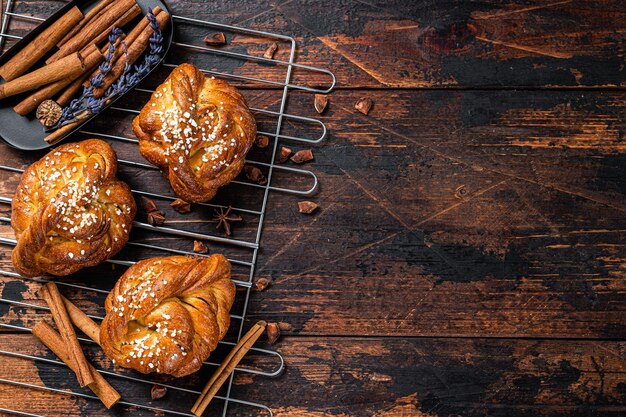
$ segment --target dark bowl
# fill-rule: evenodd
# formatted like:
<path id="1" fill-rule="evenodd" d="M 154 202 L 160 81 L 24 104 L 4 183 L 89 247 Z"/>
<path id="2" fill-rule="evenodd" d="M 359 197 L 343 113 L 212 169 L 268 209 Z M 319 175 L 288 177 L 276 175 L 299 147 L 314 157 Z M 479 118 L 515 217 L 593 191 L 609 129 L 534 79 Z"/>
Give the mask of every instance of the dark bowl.
<path id="1" fill-rule="evenodd" d="M 31 92 L 0 100 L 0 139 L 13 147 L 23 150 L 40 150 L 54 146 L 43 139 L 48 135 L 39 121 L 32 114 L 27 117 L 20 116 L 12 108 Z M 24 46 L 71 8 L 76 5 L 85 13 L 99 1 L 89 0 L 73 0 L 42 23 L 0 57 L 0 66 L 8 60 Z M 157 0 L 135 0 L 145 15 L 149 8 L 153 9 L 158 6 L 172 16 L 164 2 Z M 163 32 L 163 54 L 159 63 L 163 60 L 171 44 L 173 36 L 173 20 L 170 16 L 170 23 Z M 79 129 L 93 118 L 98 117 L 99 113 L 85 120 L 72 131 L 67 133 L 64 137 L 54 144 L 57 144 Z M 45 56 L 35 67 L 42 64 L 45 59 L 53 53 L 54 49 Z M 118 100 L 122 95 L 111 102 L 103 108 L 101 112 Z M 150 72 L 160 65 L 156 64 Z"/>

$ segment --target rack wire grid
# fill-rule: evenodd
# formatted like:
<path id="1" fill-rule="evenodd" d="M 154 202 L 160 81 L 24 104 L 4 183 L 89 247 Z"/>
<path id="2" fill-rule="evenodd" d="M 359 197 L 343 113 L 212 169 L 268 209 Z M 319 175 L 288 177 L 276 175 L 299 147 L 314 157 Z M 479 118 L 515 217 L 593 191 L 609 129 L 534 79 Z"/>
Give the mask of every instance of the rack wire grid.
<path id="1" fill-rule="evenodd" d="M 238 87 L 251 83 L 278 89 L 281 95 L 277 110 L 251 106 L 254 116 L 275 119 L 275 129 L 259 130 L 259 134 L 266 135 L 271 139 L 269 163 L 247 159 L 246 162 L 264 168 L 267 172 L 267 183 L 263 185 L 243 180 L 237 180 L 230 183 L 242 187 L 253 187 L 263 194 L 256 208 L 237 207 L 230 204 L 204 203 L 199 205 L 215 209 L 231 207 L 235 211 L 258 219 L 254 238 L 247 240 L 228 238 L 208 233 L 154 225 L 134 220 L 134 228 L 177 238 L 196 239 L 231 248 L 229 259 L 234 267 L 244 268 L 243 279 L 236 279 L 241 314 L 231 314 L 231 320 L 240 324 L 231 326 L 233 340 L 222 340 L 219 345 L 226 350 L 235 345 L 242 335 L 254 275 L 268 199 L 270 191 L 306 196 L 316 193 L 318 183 L 317 177 L 312 171 L 275 164 L 280 141 L 314 144 L 322 142 L 327 134 L 326 125 L 317 119 L 285 113 L 289 92 L 293 90 L 324 94 L 331 92 L 336 84 L 335 76 L 328 70 L 295 63 L 296 43 L 294 37 L 174 15 L 174 40 L 162 67 L 173 68 L 178 65 L 172 62 L 172 57 L 192 57 L 184 53 L 193 52 L 194 56 L 211 56 L 213 60 L 229 60 L 281 69 L 282 75 L 274 79 L 256 77 L 216 68 L 202 70 L 205 74 L 228 79 Z M 286 43 L 290 47 L 287 60 L 270 59 L 243 52 L 193 44 L 177 38 L 189 27 L 202 31 L 212 30 L 228 32 L 235 36 Z M 257 402 L 237 398 L 232 395 L 233 380 L 237 372 L 275 378 L 284 371 L 284 361 L 280 353 L 256 347 L 251 350 L 256 355 L 266 355 L 274 365 L 267 370 L 239 365 L 215 400 L 222 401 L 221 416 L 229 415 L 229 404 L 254 408 L 273 417 L 270 407 Z M 45 18 L 14 10 L 16 1 L 7 0 L 1 15 L 0 36 L 0 55 L 10 42 L 23 38 L 10 30 L 13 21 L 34 27 Z M 163 383 L 121 368 L 97 370 L 104 375 L 143 386 L 158 383 L 177 393 L 199 395 L 199 391 L 178 386 L 174 383 Z M 98 398 L 79 389 L 69 390 L 13 380 L 10 376 L 0 376 L 0 383 L 98 401 Z M 273 175 L 281 172 L 287 175 L 303 176 L 312 182 L 311 187 L 302 189 L 272 185 Z M 315 72 L 328 77 L 328 87 L 324 88 L 304 85 L 293 81 L 293 69 L 310 73 Z M 282 133 L 285 120 L 314 126 L 321 133 L 315 139 Z M 47 357 L 15 351 L 0 350 L 0 355 L 33 361 L 57 367 L 67 367 L 64 363 Z M 158 407 L 138 401 L 122 400 L 119 404 L 137 409 L 176 415 L 194 417 L 190 412 Z M 177 254 L 203 256 L 189 251 L 130 240 L 127 246 L 147 250 Z M 33 303 L 5 298 L 4 291 L 0 303 L 16 308 L 44 311 L 49 309 L 39 300 Z M 123 143 L 137 142 L 131 137 L 94 131 L 91 127 L 80 130 L 86 135 Z M 106 296 L 108 290 L 65 281 L 54 281 L 65 288 Z M 134 195 L 173 201 L 177 197 L 133 188 Z M 127 160 L 119 160 L 119 165 L 142 170 L 159 171 L 153 165 Z M 25 278 L 12 271 L 0 269 L 0 276 L 12 279 L 18 278 L 37 283 L 46 283 L 48 278 Z M 37 414 L 0 407 L 0 412 L 19 416 L 44 417 Z M 104 111 L 133 115 L 140 112 L 135 109 L 113 106 Z M 29 332 L 29 327 L 1 322 L 0 327 L 14 331 Z M 23 168 L 1 165 L 0 170 L 9 173 L 23 173 Z M 134 264 L 133 260 L 109 259 L 110 264 L 126 266 Z M 15 239 L 0 237 L 0 244 L 15 245 Z M 0 204 L 11 204 L 11 196 L 0 196 Z M 150 88 L 135 88 L 138 93 L 153 93 Z M 220 364 L 209 360 L 203 365 L 216 368 Z M 147 79 L 159 82 L 162 78 L 154 73 Z M 90 339 L 80 338 L 85 345 L 94 344 Z M 9 223 L 10 217 L 0 217 L 0 222 Z M 103 318 L 94 314 L 89 316 L 97 321 Z M 220 414 L 220 408 L 213 408 L 215 414 Z"/>

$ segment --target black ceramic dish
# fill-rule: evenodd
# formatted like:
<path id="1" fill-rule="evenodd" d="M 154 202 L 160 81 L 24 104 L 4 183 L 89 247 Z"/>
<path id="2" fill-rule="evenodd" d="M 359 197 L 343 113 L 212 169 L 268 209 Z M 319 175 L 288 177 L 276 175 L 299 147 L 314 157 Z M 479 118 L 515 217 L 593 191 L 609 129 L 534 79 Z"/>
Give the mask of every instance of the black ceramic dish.
<path id="1" fill-rule="evenodd" d="M 0 138 L 11 146 L 24 150 L 39 150 L 53 146 L 45 142 L 44 138 L 47 134 L 39 121 L 32 115 L 25 117 L 18 115 L 13 109 L 28 93 L 5 99 L 0 101 Z M 8 60 L 41 32 L 64 14 L 70 8 L 76 5 L 85 13 L 96 4 L 99 0 L 73 0 L 56 13 L 43 22 L 4 54 L 0 58 L 0 66 Z M 136 0 L 145 16 L 149 8 L 153 9 L 158 6 L 163 10 L 171 14 L 164 2 L 157 0 Z M 162 61 L 171 45 L 173 34 L 173 20 L 172 18 L 163 33 L 163 50 Z M 74 131 L 70 132 L 55 144 L 66 138 L 94 117 L 98 117 L 97 113 L 77 127 Z M 54 49 L 43 58 L 41 62 L 33 67 L 40 66 L 47 57 L 54 53 Z M 114 103 L 120 96 L 104 107 L 102 111 Z M 155 65 L 152 70 L 159 66 Z"/>

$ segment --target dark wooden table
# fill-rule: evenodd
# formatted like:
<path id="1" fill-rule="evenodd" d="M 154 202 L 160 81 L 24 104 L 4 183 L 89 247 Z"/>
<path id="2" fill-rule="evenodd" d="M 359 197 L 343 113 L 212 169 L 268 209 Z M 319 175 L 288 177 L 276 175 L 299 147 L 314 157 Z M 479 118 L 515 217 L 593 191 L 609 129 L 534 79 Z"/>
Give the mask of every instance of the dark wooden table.
<path id="1" fill-rule="evenodd" d="M 292 35 L 298 40 L 298 62 L 332 69 L 339 83 L 322 118 L 331 131 L 325 143 L 313 147 L 316 160 L 306 166 L 318 175 L 322 185 L 314 200 L 322 207 L 313 217 L 297 213 L 298 197 L 271 193 L 256 276 L 272 279 L 269 289 L 251 294 L 246 327 L 259 318 L 291 325 L 274 347 L 286 358 L 286 374 L 276 379 L 237 374 L 232 395 L 268 404 L 277 416 L 441 417 L 446 416 L 618 416 L 626 414 L 626 218 L 626 100 L 626 4 L 622 1 L 423 1 L 393 0 L 170 1 L 175 13 Z M 0 406 L 52 416 L 108 415 L 97 402 L 0 384 Z M 3 356 L 0 360 L 0 376 L 60 388 L 77 388 L 67 370 Z M 254 106 L 271 108 L 279 102 L 281 90 L 250 82 L 241 88 Z M 0 349 L 48 354 L 29 334 L 1 333 Z M 2 295 L 38 303 L 37 284 L 3 279 Z M 120 175 L 134 185 L 169 192 L 159 175 L 122 169 Z M 27 326 L 46 315 L 29 309 L 1 307 L 2 321 Z M 288 113 L 316 117 L 311 93 L 290 92 Z M 130 118 L 111 111 L 91 128 L 130 134 Z M 107 266 L 77 276 L 76 281 L 111 285 L 120 272 Z M 63 3 L 55 1 L 21 0 L 19 9 L 44 16 Z M 258 198 L 232 186 L 218 196 L 218 201 L 258 203 Z M 1 147 L 0 162 L 20 166 L 38 157 Z M 207 214 L 197 211 L 185 219 L 168 212 L 168 218 L 208 232 Z M 154 405 L 187 410 L 194 397 L 170 393 Z M 268 76 L 272 69 L 244 64 L 227 68 L 235 74 Z M 77 291 L 69 295 L 84 308 L 97 314 L 102 302 Z M 324 85 L 328 78 L 296 70 L 295 79 L 307 85 Z M 352 106 L 362 96 L 375 101 L 369 116 L 358 113 Z M 131 145 L 114 144 L 121 157 L 140 161 Z M 189 249 L 189 243 L 161 237 L 144 237 L 149 240 Z M 132 400 L 147 402 L 149 389 L 127 389 Z M 18 179 L 2 173 L 2 192 L 11 193 Z M 250 238 L 255 226 L 249 222 L 235 230 L 235 237 Z M 208 371 L 184 382 L 197 390 L 207 378 Z M 300 135 L 316 136 L 315 128 L 286 124 Z M 244 52 L 261 55 L 267 44 L 239 46 Z M 230 415 L 256 415 L 250 408 L 232 406 Z M 0 253 L 2 268 L 10 268 L 10 251 L 4 247 Z M 138 107 L 147 97 L 126 98 L 124 105 Z M 111 364 L 96 350 L 91 358 L 103 367 Z M 250 357 L 249 366 L 264 366 L 265 357 Z M 121 415 L 130 409 L 121 407 L 109 415 Z M 11 229 L 3 225 L 2 235 L 11 236 Z M 134 416 L 153 413 L 131 410 Z M 268 155 L 255 149 L 256 158 Z"/>

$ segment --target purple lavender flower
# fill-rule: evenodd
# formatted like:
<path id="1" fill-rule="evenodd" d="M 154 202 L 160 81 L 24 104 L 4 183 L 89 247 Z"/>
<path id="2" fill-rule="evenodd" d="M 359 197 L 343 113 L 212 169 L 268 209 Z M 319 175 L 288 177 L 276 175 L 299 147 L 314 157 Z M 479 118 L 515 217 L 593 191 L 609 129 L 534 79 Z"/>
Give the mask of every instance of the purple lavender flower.
<path id="1" fill-rule="evenodd" d="M 94 96 L 93 89 L 104 86 L 104 78 L 112 69 L 112 62 L 115 51 L 115 44 L 124 34 L 120 28 L 114 27 L 108 37 L 109 45 L 104 61 L 100 64 L 98 74 L 91 79 L 88 87 L 84 88 L 81 96 L 71 101 L 69 105 L 63 108 L 62 117 L 53 129 L 57 129 L 66 124 L 74 122 L 79 114 L 87 110 L 93 114 L 98 114 L 108 103 L 124 94 L 137 85 L 141 79 L 147 75 L 153 67 L 157 65 L 163 52 L 163 37 L 155 15 L 150 9 L 146 16 L 154 32 L 149 41 L 149 50 L 141 64 L 132 66 L 127 63 L 122 74 L 105 92 L 99 99 Z M 128 58 L 128 49 L 125 42 L 121 41 L 125 56 Z"/>

